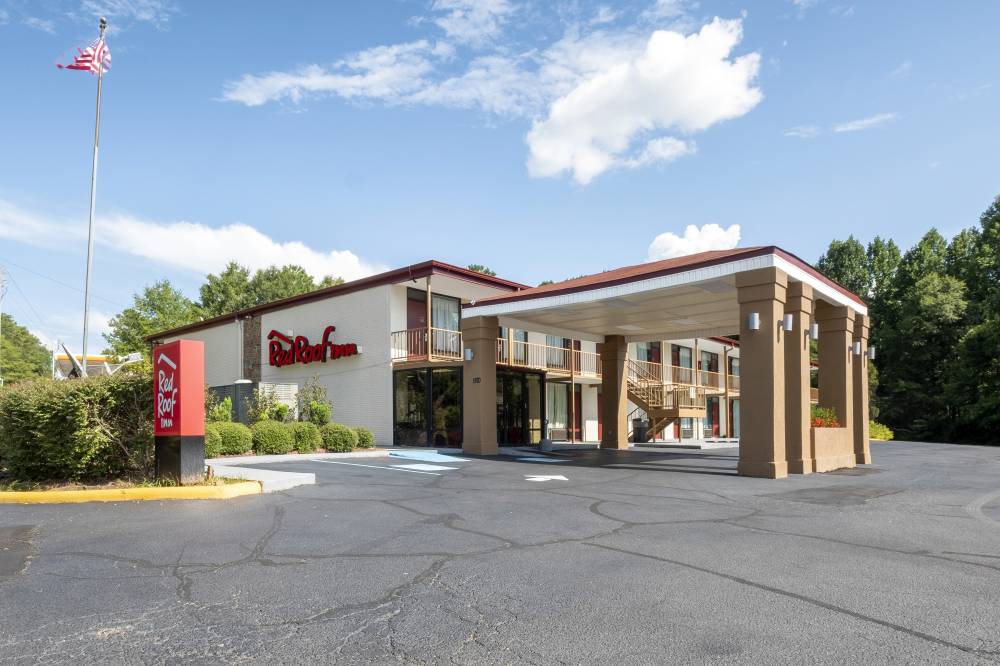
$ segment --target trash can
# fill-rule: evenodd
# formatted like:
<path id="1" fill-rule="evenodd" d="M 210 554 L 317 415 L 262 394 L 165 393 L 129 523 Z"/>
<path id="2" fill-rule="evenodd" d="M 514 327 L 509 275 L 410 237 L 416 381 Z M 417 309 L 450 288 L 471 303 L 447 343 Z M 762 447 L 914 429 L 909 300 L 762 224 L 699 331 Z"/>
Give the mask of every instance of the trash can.
<path id="1" fill-rule="evenodd" d="M 648 441 L 650 427 L 649 422 L 643 419 L 633 419 L 633 443 L 644 443 Z"/>

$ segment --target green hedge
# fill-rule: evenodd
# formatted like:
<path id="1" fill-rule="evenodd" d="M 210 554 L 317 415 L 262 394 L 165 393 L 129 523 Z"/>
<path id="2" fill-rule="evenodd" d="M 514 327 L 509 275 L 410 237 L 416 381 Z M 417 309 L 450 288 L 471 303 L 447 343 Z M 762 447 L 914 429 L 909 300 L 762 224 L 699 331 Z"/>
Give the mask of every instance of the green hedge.
<path id="1" fill-rule="evenodd" d="M 245 424 L 233 422 L 218 422 L 206 424 L 206 457 L 210 457 L 208 449 L 208 434 L 210 429 L 218 434 L 220 438 L 220 445 L 218 455 L 244 455 L 250 453 L 253 449 L 253 442 L 251 430 Z"/>
<path id="2" fill-rule="evenodd" d="M 294 439 L 291 431 L 282 423 L 276 421 L 264 420 L 253 424 L 250 429 L 252 434 L 253 449 L 258 455 L 273 454 L 284 454 L 290 452 L 294 446 Z"/>
<path id="3" fill-rule="evenodd" d="M 329 423 L 321 427 L 321 431 L 324 448 L 329 451 L 336 452 L 348 452 L 357 447 L 358 443 L 357 435 L 354 430 L 345 425 L 336 423 Z"/>
<path id="4" fill-rule="evenodd" d="M 872 420 L 870 422 L 870 434 L 869 432 L 870 439 L 883 440 L 891 440 L 895 437 L 893 431 L 888 426 Z"/>
<path id="5" fill-rule="evenodd" d="M 0 465 L 18 480 L 68 480 L 114 478 L 129 475 L 150 476 L 153 470 L 153 397 L 151 373 L 147 365 L 123 369 L 114 375 L 67 381 L 41 380 L 10 385 L 0 389 Z"/>
<path id="6" fill-rule="evenodd" d="M 205 458 L 215 458 L 222 455 L 222 439 L 215 422 L 210 422 L 205 424 Z"/>
<path id="7" fill-rule="evenodd" d="M 359 426 L 354 429 L 357 439 L 357 446 L 364 449 L 373 448 L 375 445 L 375 437 L 371 430 L 363 426 Z"/>
<path id="8" fill-rule="evenodd" d="M 286 425 L 294 437 L 294 449 L 300 453 L 309 453 L 313 452 L 322 446 L 323 442 L 319 427 L 313 423 L 309 422 L 293 422 Z"/>

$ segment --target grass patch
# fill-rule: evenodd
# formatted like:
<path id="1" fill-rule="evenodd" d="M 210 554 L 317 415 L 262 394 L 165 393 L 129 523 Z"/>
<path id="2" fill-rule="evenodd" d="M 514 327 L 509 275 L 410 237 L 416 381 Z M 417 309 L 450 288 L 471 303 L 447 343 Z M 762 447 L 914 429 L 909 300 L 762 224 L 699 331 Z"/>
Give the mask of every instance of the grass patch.
<path id="1" fill-rule="evenodd" d="M 32 481 L 25 481 L 6 478 L 0 478 L 0 492 L 51 491 L 97 490 L 134 488 L 176 487 L 182 485 L 171 479 L 139 478 L 106 480 L 78 481 L 54 480 Z M 194 484 L 185 484 L 189 486 L 220 486 L 243 483 L 244 479 L 237 479 L 207 476 L 202 482 Z"/>

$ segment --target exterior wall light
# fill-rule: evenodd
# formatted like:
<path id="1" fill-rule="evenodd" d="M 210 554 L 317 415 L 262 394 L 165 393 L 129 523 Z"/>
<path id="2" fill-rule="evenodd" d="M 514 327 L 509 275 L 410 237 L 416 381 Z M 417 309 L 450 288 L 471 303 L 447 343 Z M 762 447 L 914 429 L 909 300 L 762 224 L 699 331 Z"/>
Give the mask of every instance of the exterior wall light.
<path id="1" fill-rule="evenodd" d="M 809 330 L 810 338 L 814 341 L 818 341 L 819 337 L 819 327 L 818 323 L 812 323 Z"/>
<path id="2" fill-rule="evenodd" d="M 868 346 L 867 356 L 869 360 L 874 360 L 875 358 L 875 346 Z"/>
<path id="3" fill-rule="evenodd" d="M 860 356 L 861 354 L 861 342 L 856 340 L 853 344 L 853 352 L 854 356 Z"/>
<path id="4" fill-rule="evenodd" d="M 785 314 L 782 323 L 784 332 L 792 332 L 794 329 L 794 316 L 791 314 Z"/>
<path id="5" fill-rule="evenodd" d="M 750 312 L 748 319 L 748 329 L 752 331 L 756 331 L 760 329 L 760 316 L 758 312 Z"/>
<path id="6" fill-rule="evenodd" d="M 465 348 L 464 351 L 464 360 L 467 361 L 472 361 L 474 357 L 474 353 L 472 349 L 470 348 Z"/>

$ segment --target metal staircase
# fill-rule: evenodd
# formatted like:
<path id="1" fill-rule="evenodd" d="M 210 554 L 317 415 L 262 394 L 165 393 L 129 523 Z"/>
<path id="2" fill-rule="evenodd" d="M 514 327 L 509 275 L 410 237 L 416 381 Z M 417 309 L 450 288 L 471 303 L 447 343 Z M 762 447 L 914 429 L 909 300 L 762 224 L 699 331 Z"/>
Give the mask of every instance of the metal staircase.
<path id="1" fill-rule="evenodd" d="M 665 384 L 661 378 L 647 368 L 648 364 L 641 364 L 631 359 L 626 359 L 627 396 L 630 401 L 645 412 L 650 422 L 650 427 L 645 441 L 650 441 L 654 435 L 675 421 L 682 418 L 703 418 L 706 414 L 706 393 L 704 388 L 688 385 Z M 631 417 L 629 421 L 631 428 Z"/>

